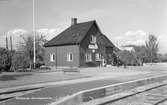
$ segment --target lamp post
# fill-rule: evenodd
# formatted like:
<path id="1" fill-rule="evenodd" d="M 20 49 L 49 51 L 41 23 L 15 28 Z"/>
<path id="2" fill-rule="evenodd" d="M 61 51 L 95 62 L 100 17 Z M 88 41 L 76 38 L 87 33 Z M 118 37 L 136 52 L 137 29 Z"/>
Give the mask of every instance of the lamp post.
<path id="1" fill-rule="evenodd" d="M 33 29 L 33 37 L 34 35 L 33 39 L 34 41 L 33 44 L 34 51 L 33 64 L 34 68 L 35 68 L 36 58 L 36 53 L 35 49 L 36 51 L 35 44 L 35 0 L 33 0 L 33 14 L 32 18 L 34 19 L 32 19 L 33 25 L 32 23 L 33 27 L 32 25 Z"/>

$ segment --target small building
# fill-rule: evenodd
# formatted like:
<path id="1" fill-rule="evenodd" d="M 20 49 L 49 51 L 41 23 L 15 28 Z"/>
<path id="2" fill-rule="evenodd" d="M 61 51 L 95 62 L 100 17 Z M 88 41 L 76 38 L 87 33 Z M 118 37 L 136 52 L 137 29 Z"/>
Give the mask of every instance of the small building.
<path id="1" fill-rule="evenodd" d="M 48 66 L 62 66 L 79 67 L 98 66 L 104 66 L 107 64 L 112 64 L 112 56 L 113 50 L 115 46 L 113 44 L 100 30 L 95 20 L 81 23 L 77 23 L 77 19 L 76 18 L 72 18 L 71 22 L 71 26 L 52 39 L 46 43 L 44 45 L 45 49 L 45 64 Z"/>

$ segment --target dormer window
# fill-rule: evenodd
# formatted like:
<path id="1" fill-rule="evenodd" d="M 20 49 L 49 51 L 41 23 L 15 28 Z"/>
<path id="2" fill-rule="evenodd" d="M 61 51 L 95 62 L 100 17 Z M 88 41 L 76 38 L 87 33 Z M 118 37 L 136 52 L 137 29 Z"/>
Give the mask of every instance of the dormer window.
<path id="1" fill-rule="evenodd" d="M 95 44 L 96 42 L 96 36 L 92 35 L 91 36 L 91 43 Z"/>

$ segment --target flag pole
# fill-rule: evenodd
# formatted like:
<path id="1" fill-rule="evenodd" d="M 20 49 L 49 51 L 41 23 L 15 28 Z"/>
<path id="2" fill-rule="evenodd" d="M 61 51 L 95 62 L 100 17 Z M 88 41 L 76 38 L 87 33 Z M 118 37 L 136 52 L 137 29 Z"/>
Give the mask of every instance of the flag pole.
<path id="1" fill-rule="evenodd" d="M 36 51 L 35 44 L 35 0 L 33 0 L 33 34 L 34 38 L 33 36 L 34 43 L 33 41 L 34 51 L 33 63 L 34 65 L 33 64 L 34 68 L 35 69 L 36 58 L 36 54 L 35 49 Z"/>

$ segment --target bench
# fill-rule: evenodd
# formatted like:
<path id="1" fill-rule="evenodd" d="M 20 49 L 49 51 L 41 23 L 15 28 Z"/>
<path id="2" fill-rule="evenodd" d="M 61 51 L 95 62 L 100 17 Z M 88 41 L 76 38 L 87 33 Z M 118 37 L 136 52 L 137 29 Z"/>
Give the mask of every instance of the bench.
<path id="1" fill-rule="evenodd" d="M 65 73 L 68 72 L 81 72 L 76 68 L 71 68 L 69 69 L 65 69 L 61 70 Z"/>

